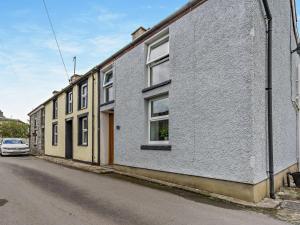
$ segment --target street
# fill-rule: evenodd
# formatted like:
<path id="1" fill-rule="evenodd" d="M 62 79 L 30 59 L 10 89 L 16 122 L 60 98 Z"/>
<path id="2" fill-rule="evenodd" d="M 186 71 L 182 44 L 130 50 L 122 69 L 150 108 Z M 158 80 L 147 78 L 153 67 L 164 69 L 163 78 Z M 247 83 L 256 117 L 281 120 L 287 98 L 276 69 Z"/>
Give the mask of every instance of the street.
<path id="1" fill-rule="evenodd" d="M 109 225 L 113 224 L 148 225 L 191 225 L 195 224 L 204 225 L 279 225 L 288 224 L 263 214 L 239 209 L 220 204 L 212 204 L 207 200 L 199 201 L 167 191 L 162 188 L 155 188 L 141 182 L 133 182 L 128 179 L 111 175 L 99 175 L 71 169 L 54 164 L 32 157 L 0 157 L 0 225 L 94 225 L 98 224 Z"/>

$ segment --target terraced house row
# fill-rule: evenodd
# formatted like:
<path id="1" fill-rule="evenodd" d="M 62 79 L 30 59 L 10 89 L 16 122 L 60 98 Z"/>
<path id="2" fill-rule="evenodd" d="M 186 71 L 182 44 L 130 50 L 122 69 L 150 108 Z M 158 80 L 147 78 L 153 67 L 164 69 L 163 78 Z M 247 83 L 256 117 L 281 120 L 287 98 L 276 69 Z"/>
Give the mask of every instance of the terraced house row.
<path id="1" fill-rule="evenodd" d="M 110 165 L 116 169 L 192 187 L 249 201 L 256 202 L 267 196 L 273 196 L 275 191 L 284 184 L 287 172 L 299 170 L 299 123 L 298 80 L 299 58 L 297 52 L 291 52 L 298 46 L 298 35 L 294 0 L 262 0 L 193 0 L 150 29 L 138 28 L 132 35 L 132 42 L 83 75 L 73 75 L 68 86 L 58 92 L 31 112 L 31 148 L 37 147 L 40 138 L 44 139 L 44 143 L 39 146 L 39 153 L 100 165 Z"/>

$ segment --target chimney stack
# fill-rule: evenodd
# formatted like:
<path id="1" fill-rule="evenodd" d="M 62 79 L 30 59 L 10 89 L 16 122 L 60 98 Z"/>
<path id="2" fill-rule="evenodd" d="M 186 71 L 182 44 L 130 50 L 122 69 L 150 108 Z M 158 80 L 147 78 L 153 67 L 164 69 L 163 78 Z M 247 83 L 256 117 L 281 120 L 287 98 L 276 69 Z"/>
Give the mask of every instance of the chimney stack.
<path id="1" fill-rule="evenodd" d="M 81 77 L 81 76 L 77 74 L 73 74 L 75 75 L 72 75 L 70 79 L 70 83 L 73 83 Z"/>
<path id="2" fill-rule="evenodd" d="M 140 27 L 134 31 L 131 35 L 132 37 L 132 41 L 136 40 L 138 38 L 143 35 L 143 34 L 147 32 L 147 28 L 146 30 L 145 28 L 141 26 L 142 27 Z"/>

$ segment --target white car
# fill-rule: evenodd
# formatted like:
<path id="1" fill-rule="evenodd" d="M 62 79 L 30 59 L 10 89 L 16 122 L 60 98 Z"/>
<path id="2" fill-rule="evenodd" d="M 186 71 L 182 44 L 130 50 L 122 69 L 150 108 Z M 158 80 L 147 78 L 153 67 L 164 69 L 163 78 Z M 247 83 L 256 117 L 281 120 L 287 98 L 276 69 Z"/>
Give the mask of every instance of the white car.
<path id="1" fill-rule="evenodd" d="M 0 153 L 2 156 L 11 155 L 28 155 L 30 152 L 29 146 L 21 139 L 15 138 L 4 138 L 0 143 Z"/>

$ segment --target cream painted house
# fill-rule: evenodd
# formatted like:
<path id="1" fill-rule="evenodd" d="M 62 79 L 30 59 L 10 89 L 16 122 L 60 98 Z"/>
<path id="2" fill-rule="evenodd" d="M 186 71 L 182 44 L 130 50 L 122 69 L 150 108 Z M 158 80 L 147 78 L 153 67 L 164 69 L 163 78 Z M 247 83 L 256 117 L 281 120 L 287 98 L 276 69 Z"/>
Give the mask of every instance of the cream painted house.
<path id="1" fill-rule="evenodd" d="M 75 76 L 70 83 L 70 85 L 58 93 L 55 93 L 54 96 L 44 103 L 45 111 L 45 155 L 60 157 L 90 163 L 99 164 L 98 151 L 97 124 L 98 120 L 96 111 L 98 106 L 98 94 L 97 87 L 98 79 L 97 72 L 96 72 L 84 77 Z"/>

